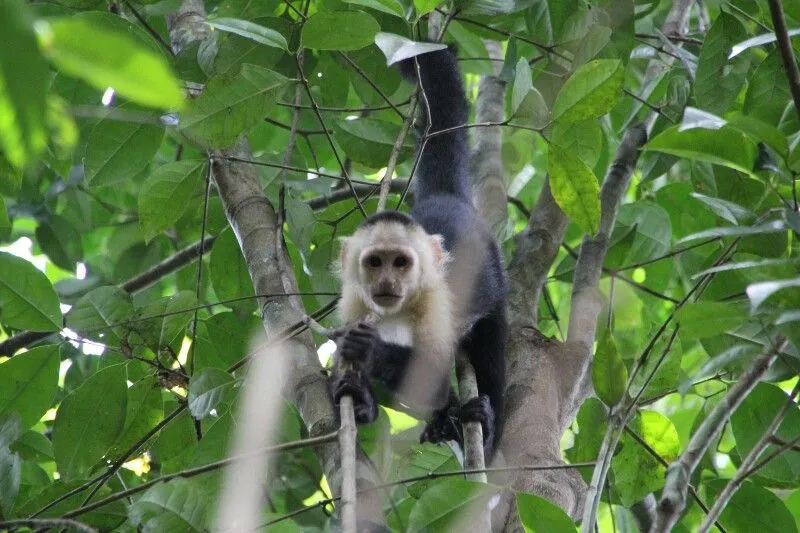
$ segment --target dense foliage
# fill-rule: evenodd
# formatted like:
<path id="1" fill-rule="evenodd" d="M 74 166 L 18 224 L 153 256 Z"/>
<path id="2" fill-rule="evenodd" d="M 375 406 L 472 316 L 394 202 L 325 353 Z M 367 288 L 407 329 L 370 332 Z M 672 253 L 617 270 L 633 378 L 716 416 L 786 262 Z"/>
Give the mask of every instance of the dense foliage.
<path id="1" fill-rule="evenodd" d="M 501 160 L 508 178 L 508 222 L 495 228 L 508 260 L 546 179 L 571 222 L 541 303 L 540 331 L 561 340 L 569 311 L 575 249 L 600 226 L 599 186 L 626 128 L 652 115 L 655 122 L 618 216 L 600 286 L 609 308 L 602 316 L 592 376 L 597 397 L 586 400 L 561 445 L 569 463 L 595 462 L 608 424 L 608 408 L 635 395 L 635 411 L 616 449 L 598 518 L 601 531 L 631 531 L 633 505 L 664 487 L 666 466 L 680 456 L 693 432 L 756 355 L 777 342 L 780 356 L 728 421 L 691 480 L 694 490 L 678 530 L 692 531 L 766 431 L 765 462 L 748 474 L 717 521 L 727 531 L 796 532 L 800 523 L 800 409 L 786 401 L 800 370 L 800 278 L 798 274 L 800 123 L 766 0 L 704 1 L 691 9 L 686 36 L 664 35 L 660 30 L 673 3 L 665 0 L 325 0 L 205 1 L 207 37 L 174 53 L 167 17 L 181 6 L 177 0 L 62 0 L 50 2 L 0 1 L 0 473 L 0 520 L 70 517 L 101 530 L 202 531 L 211 528 L 221 470 L 189 471 L 225 458 L 251 330 L 261 326 L 249 272 L 210 178 L 209 150 L 228 148 L 246 133 L 265 196 L 282 213 L 284 237 L 306 311 L 329 310 L 339 288 L 330 266 L 338 251 L 337 236 L 348 235 L 376 204 L 376 186 L 393 154 L 398 161 L 390 205 L 399 204 L 414 163 L 413 138 L 401 136 L 413 91 L 386 62 L 421 52 L 429 14 L 439 9 L 446 26 L 444 41 L 456 43 L 470 94 L 475 97 L 480 76 L 495 73 L 507 83 Z M 415 444 L 420 428 L 408 417 L 386 409 L 377 423 L 361 430 L 361 442 L 385 482 L 398 481 L 384 496 L 392 529 L 442 531 L 464 505 L 488 494 L 458 477 L 418 478 L 423 473 L 459 469 L 449 448 Z M 331 526 L 330 488 L 312 449 L 281 453 L 269 482 L 264 524 L 304 507 L 309 509 L 269 526 L 276 531 L 321 531 Z M 518 494 L 520 518 L 530 531 L 574 531 L 575 524 L 563 511 L 534 495 Z M 308 433 L 294 408 L 287 404 L 280 441 L 302 440 Z M 800 35 L 800 2 L 783 0 L 790 36 Z M 487 39 L 502 43 L 502 57 L 487 51 Z M 375 446 L 379 436 L 392 433 L 392 447 Z"/>

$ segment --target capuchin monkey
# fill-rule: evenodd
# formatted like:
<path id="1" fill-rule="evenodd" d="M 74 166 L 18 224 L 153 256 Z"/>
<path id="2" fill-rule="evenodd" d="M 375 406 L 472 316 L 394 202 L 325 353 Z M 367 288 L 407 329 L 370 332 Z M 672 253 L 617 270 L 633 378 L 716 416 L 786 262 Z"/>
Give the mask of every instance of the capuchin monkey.
<path id="1" fill-rule="evenodd" d="M 435 132 L 466 124 L 470 110 L 453 50 L 447 49 L 421 55 L 399 63 L 402 75 L 414 84 L 421 80 L 422 91 L 417 133 L 429 132 L 427 141 L 418 142 L 421 153 L 414 181 L 414 203 L 410 216 L 394 211 L 386 211 L 367 218 L 355 233 L 343 241 L 339 262 L 342 292 L 339 310 L 344 323 L 353 324 L 339 340 L 337 356 L 352 363 L 393 392 L 402 391 L 401 403 L 434 411 L 419 440 L 437 443 L 448 440 L 461 441 L 461 423 L 472 421 L 482 423 L 485 458 L 489 461 L 502 431 L 504 405 L 507 283 L 496 239 L 474 207 L 469 171 L 470 154 L 466 127 L 430 136 Z M 352 395 L 359 423 L 375 421 L 378 411 L 366 375 L 334 372 L 330 380 L 335 403 L 344 395 Z M 476 374 L 479 396 L 461 407 L 448 382 L 456 351 L 467 354 Z"/>

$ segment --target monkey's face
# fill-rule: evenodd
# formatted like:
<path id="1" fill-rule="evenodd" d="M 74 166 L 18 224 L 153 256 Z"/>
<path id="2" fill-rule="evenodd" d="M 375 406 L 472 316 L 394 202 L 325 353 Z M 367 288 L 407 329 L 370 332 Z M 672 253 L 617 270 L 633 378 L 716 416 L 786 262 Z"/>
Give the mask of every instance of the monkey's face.
<path id="1" fill-rule="evenodd" d="M 388 313 L 396 312 L 403 308 L 409 296 L 413 295 L 419 290 L 420 271 L 419 256 L 412 247 L 399 245 L 376 245 L 367 247 L 361 251 L 359 258 L 359 273 L 363 286 L 366 290 L 370 303 Z"/>

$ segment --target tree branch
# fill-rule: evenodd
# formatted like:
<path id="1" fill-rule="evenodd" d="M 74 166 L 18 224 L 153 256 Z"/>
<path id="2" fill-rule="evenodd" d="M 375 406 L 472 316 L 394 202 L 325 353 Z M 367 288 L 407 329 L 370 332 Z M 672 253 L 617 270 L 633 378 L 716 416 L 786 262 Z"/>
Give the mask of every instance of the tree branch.
<path id="1" fill-rule="evenodd" d="M 722 399 L 713 409 L 694 433 L 681 456 L 668 467 L 666 482 L 657 510 L 656 519 L 650 533 L 667 533 L 673 528 L 680 518 L 686 503 L 686 495 L 691 476 L 699 464 L 708 447 L 719 434 L 727 421 L 741 403 L 758 383 L 774 361 L 787 342 L 785 338 L 778 336 L 773 343 L 765 347 L 764 351 L 752 361 Z"/>
<path id="2" fill-rule="evenodd" d="M 788 396 L 784 404 L 768 426 L 763 434 L 740 464 L 735 475 L 728 483 L 720 494 L 698 529 L 698 533 L 706 533 L 723 511 L 731 498 L 741 485 L 751 474 L 751 470 L 760 456 L 771 442 L 772 438 L 779 428 L 790 408 L 797 407 L 794 400 L 800 390 L 800 381 Z"/>
<path id="3" fill-rule="evenodd" d="M 768 0 L 772 20 L 788 82 L 794 102 L 796 114 L 800 117 L 800 75 L 788 31 L 783 11 L 780 0 Z"/>

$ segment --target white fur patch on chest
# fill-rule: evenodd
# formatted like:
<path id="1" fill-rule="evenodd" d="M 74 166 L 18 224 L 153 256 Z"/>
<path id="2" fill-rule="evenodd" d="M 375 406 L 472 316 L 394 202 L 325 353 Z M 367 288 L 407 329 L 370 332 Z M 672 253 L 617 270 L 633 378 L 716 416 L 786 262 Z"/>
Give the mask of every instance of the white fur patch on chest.
<path id="1" fill-rule="evenodd" d="M 376 327 L 382 340 L 386 342 L 408 347 L 413 346 L 414 342 L 413 327 L 411 322 L 408 317 L 398 316 L 383 319 Z"/>

